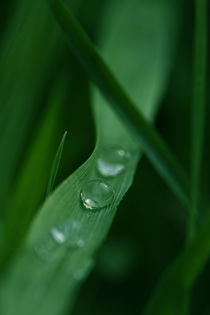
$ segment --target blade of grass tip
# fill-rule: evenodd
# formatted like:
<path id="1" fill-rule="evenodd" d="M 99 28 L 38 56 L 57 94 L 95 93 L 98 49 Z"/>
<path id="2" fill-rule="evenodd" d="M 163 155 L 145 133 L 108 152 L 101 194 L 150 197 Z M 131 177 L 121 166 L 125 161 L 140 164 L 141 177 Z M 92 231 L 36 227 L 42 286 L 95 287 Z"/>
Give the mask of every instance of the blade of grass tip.
<path id="1" fill-rule="evenodd" d="M 57 151 L 53 162 L 49 179 L 46 196 L 48 196 L 53 190 L 54 185 L 55 181 L 58 171 L 62 155 L 65 142 L 67 134 L 67 131 L 65 131 L 60 143 Z"/>
<path id="2" fill-rule="evenodd" d="M 195 20 L 194 43 L 194 69 L 193 88 L 192 111 L 192 133 L 191 166 L 191 209 L 189 221 L 188 230 L 187 243 L 194 237 L 196 226 L 196 219 L 198 212 L 198 202 L 199 196 L 200 178 L 202 158 L 203 146 L 203 141 L 205 122 L 205 113 L 206 91 L 207 62 L 208 31 L 208 9 L 207 0 L 195 0 L 194 4 L 195 8 Z"/>
<path id="3" fill-rule="evenodd" d="M 61 26 L 68 37 L 72 51 L 80 61 L 90 76 L 93 81 L 113 106 L 113 108 L 130 129 L 132 133 L 136 136 L 138 140 L 143 147 L 145 152 L 150 160 L 183 204 L 188 207 L 190 203 L 189 188 L 188 180 L 184 170 L 182 168 L 171 153 L 158 133 L 136 108 L 135 106 L 120 85 L 104 62 L 88 37 L 70 11 L 61 0 L 48 0 L 54 14 L 58 22 Z"/>

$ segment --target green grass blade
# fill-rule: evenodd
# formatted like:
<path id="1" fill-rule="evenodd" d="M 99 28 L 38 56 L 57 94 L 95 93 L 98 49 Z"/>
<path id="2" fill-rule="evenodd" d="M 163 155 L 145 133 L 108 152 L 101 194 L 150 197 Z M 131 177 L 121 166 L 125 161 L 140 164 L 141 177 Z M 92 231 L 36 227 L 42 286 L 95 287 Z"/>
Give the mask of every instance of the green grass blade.
<path id="1" fill-rule="evenodd" d="M 62 138 L 55 156 L 52 167 L 50 174 L 50 176 L 47 189 L 47 197 L 53 190 L 53 189 L 56 178 L 58 171 L 61 159 L 64 146 L 67 134 L 67 132 L 66 130 Z"/>
<path id="2" fill-rule="evenodd" d="M 207 262 L 209 257 L 210 246 L 209 242 L 210 236 L 210 214 L 206 213 L 194 238 L 191 242 L 188 248 L 182 253 L 179 256 L 163 276 L 160 282 L 154 292 L 145 310 L 144 315 L 163 315 L 167 314 L 174 315 L 179 314 L 178 310 L 182 302 L 184 301 L 201 273 Z"/>
<path id="3" fill-rule="evenodd" d="M 61 80 L 57 80 L 49 99 L 49 103 L 41 121 L 40 121 L 33 139 L 29 148 L 22 168 L 13 189 L 10 193 L 10 197 L 7 202 L 4 221 L 6 234 L 1 240 L 0 262 L 3 263 L 7 260 L 10 254 L 18 245 L 23 238 L 38 208 L 43 201 L 46 192 L 46 188 L 49 180 L 50 166 L 55 148 L 54 139 L 57 139 L 56 134 L 58 130 L 59 118 L 61 116 L 62 102 L 64 102 L 66 94 L 66 85 L 64 85 L 63 78 Z M 20 217 L 22 218 L 20 222 Z"/>
<path id="4" fill-rule="evenodd" d="M 23 248 L 11 263 L 10 268 L 2 280 L 0 287 L 0 303 L 2 312 L 6 315 L 12 315 L 19 312 L 23 315 L 36 315 L 39 308 L 39 315 L 55 315 L 65 313 L 67 304 L 71 308 L 77 292 L 92 265 L 92 260 L 97 249 L 101 244 L 108 232 L 120 202 L 131 185 L 138 162 L 143 150 L 128 131 L 126 127 L 111 110 L 98 92 L 93 91 L 93 105 L 97 129 L 97 142 L 95 150 L 89 159 L 57 188 L 44 203 L 32 225 Z M 140 1 L 123 1 L 119 0 L 111 7 L 104 26 L 104 33 L 118 29 L 120 41 L 108 36 L 104 36 L 102 48 L 110 65 L 119 65 L 117 72 L 123 83 L 130 82 L 128 89 L 138 99 L 142 96 L 141 102 L 138 106 L 138 110 L 142 110 L 145 116 L 153 119 L 168 81 L 168 76 L 170 69 L 171 60 L 173 60 L 177 30 L 177 21 L 174 15 L 174 7 L 170 1 L 164 0 L 160 6 L 156 6 L 156 0 L 145 1 L 142 9 Z M 105 148 L 115 144 L 122 146 L 131 154 L 131 158 L 123 173 L 113 178 L 104 180 L 114 189 L 114 199 L 110 205 L 100 210 L 91 212 L 82 206 L 80 196 L 81 191 L 88 182 L 99 177 L 103 180 L 96 167 L 96 161 Z M 136 58 L 136 62 L 132 61 L 132 69 L 142 69 L 142 72 L 137 71 L 135 77 L 136 83 L 134 92 L 132 83 L 129 79 L 130 69 L 121 68 L 124 64 L 123 59 L 132 57 L 132 52 L 145 51 L 141 58 Z M 121 56 L 122 60 L 116 57 L 112 59 L 112 52 L 124 46 L 124 51 Z M 56 229 L 68 234 L 63 238 L 61 234 L 56 243 L 52 236 Z M 138 36 L 138 42 L 131 42 L 131 46 L 125 43 L 131 39 L 134 29 Z M 151 63 L 151 55 L 146 53 L 149 45 L 151 52 L 157 52 Z M 151 20 L 151 8 L 153 6 L 156 18 Z M 140 86 L 143 81 L 145 92 L 143 97 Z M 134 14 L 136 23 L 129 23 Z M 150 32 L 149 38 L 145 37 L 144 32 Z M 151 81 L 154 89 L 151 94 Z M 148 20 L 153 21 L 148 26 Z M 120 17 L 123 12 L 123 19 Z M 142 25 L 138 23 L 142 20 Z"/>
<path id="5" fill-rule="evenodd" d="M 181 201 L 188 207 L 190 201 L 188 180 L 184 171 L 171 153 L 158 133 L 136 108 L 136 107 L 120 85 L 102 59 L 81 27 L 62 1 L 58 0 L 49 0 L 52 9 L 57 20 L 67 35 L 72 50 L 79 59 L 96 85 L 98 86 L 102 93 L 109 101 L 113 108 L 119 115 L 139 141 L 140 145 L 143 145 L 145 152 L 155 167 Z"/>
<path id="6" fill-rule="evenodd" d="M 207 73 L 207 63 L 208 31 L 208 1 L 204 0 L 195 0 L 194 7 L 195 5 L 195 19 L 194 52 L 194 80 L 193 89 L 192 112 L 192 139 L 191 162 L 192 166 L 191 175 L 192 179 L 191 194 L 191 212 L 189 220 L 188 235 L 188 242 L 193 238 L 195 231 L 197 215 L 198 215 L 198 204 L 200 189 L 200 177 L 202 161 L 203 145 L 205 118 L 206 89 Z"/>
<path id="7" fill-rule="evenodd" d="M 19 0 L 13 14 L 13 19 L 11 19 L 4 37 L 1 43 L 0 56 L 0 172 L 1 176 L 0 189 L 0 202 L 1 212 L 3 212 L 3 203 L 12 184 L 13 178 L 16 171 L 20 166 L 20 161 L 21 155 L 28 141 L 28 135 L 30 135 L 32 127 L 35 125 L 37 114 L 42 106 L 46 88 L 54 71 L 57 66 L 57 60 L 64 46 L 58 27 L 55 25 L 45 1 L 38 0 L 30 4 L 27 0 Z M 76 1 L 71 1 L 72 7 Z M 39 23 L 36 22 L 38 17 Z"/>

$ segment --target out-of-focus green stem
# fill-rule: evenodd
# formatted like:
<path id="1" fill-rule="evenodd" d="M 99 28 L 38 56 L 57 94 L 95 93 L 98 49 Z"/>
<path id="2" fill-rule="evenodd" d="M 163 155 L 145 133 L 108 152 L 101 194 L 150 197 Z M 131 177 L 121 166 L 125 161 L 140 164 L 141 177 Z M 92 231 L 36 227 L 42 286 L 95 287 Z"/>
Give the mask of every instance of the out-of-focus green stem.
<path id="1" fill-rule="evenodd" d="M 204 216 L 195 236 L 189 245 L 178 257 L 162 277 L 151 297 L 142 315 L 175 315 L 180 314 L 180 306 L 186 303 L 186 309 L 190 291 L 201 273 L 209 257 L 210 249 L 210 215 L 208 211 Z"/>
<path id="2" fill-rule="evenodd" d="M 193 87 L 192 110 L 192 139 L 191 162 L 191 208 L 189 220 L 187 242 L 190 242 L 194 236 L 196 227 L 196 220 L 198 212 L 198 206 L 200 187 L 200 178 L 202 159 L 204 130 L 205 122 L 205 113 L 206 91 L 207 62 L 208 33 L 208 9 L 207 0 L 195 0 L 194 7 L 195 5 L 195 20 L 194 43 L 194 68 Z"/>

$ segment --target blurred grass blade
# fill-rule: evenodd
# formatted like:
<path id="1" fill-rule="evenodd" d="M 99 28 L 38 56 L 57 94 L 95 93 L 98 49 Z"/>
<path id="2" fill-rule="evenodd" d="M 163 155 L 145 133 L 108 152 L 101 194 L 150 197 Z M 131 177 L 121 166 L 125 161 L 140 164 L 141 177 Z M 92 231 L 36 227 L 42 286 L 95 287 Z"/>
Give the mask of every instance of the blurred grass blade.
<path id="1" fill-rule="evenodd" d="M 67 132 L 66 130 L 62 138 L 55 156 L 52 167 L 50 174 L 49 183 L 48 182 L 47 193 L 47 197 L 53 190 L 53 189 L 55 181 L 58 171 L 60 163 L 63 150 L 63 149 L 65 142 L 67 134 Z"/>
<path id="2" fill-rule="evenodd" d="M 38 213 L 28 234 L 24 246 L 12 262 L 9 269 L 2 277 L 0 288 L 0 300 L 1 310 L 4 315 L 11 315 L 19 313 L 23 315 L 37 315 L 37 309 L 40 315 L 56 315 L 66 312 L 67 307 L 72 307 L 77 292 L 93 265 L 94 254 L 108 233 L 119 204 L 132 182 L 139 159 L 144 151 L 128 131 L 124 124 L 107 105 L 106 100 L 93 88 L 93 106 L 97 130 L 97 141 L 95 149 L 90 158 L 58 187 L 46 200 Z M 177 30 L 178 22 L 176 18 L 178 14 L 176 3 L 169 0 L 163 0 L 157 7 L 156 0 L 136 1 L 117 0 L 111 1 L 105 12 L 105 16 L 100 46 L 109 65 L 115 68 L 116 74 L 120 77 L 122 85 L 126 85 L 129 93 L 133 94 L 135 98 L 140 100 L 136 108 L 137 111 L 142 111 L 147 118 L 153 121 L 167 84 L 176 46 Z M 116 177 L 103 179 L 97 167 L 97 161 L 107 148 L 112 149 L 114 144 L 123 148 L 131 156 L 123 172 Z M 81 191 L 86 189 L 88 181 L 99 179 L 106 183 L 114 193 L 113 199 L 107 207 L 93 211 L 86 209 L 83 205 L 81 199 Z M 130 40 L 135 33 L 138 40 Z M 131 60 L 129 67 L 125 67 L 127 60 Z M 130 77 L 130 73 L 133 73 L 134 85 Z M 121 58 L 117 58 L 117 50 L 120 54 Z M 136 55 L 135 60 L 133 56 L 134 51 Z M 145 36 L 148 32 L 151 36 Z M 115 35 L 117 30 L 117 41 Z"/>
<path id="3" fill-rule="evenodd" d="M 136 108 L 136 106 L 127 95 L 104 62 L 81 27 L 71 13 L 64 4 L 62 0 L 49 0 L 50 3 L 55 16 L 68 37 L 70 45 L 72 50 L 83 65 L 94 82 L 98 86 L 102 93 L 109 101 L 115 110 L 137 138 L 139 142 L 144 148 L 145 152 L 157 170 L 180 200 L 184 205 L 188 207 L 190 202 L 189 189 L 189 185 L 187 177 L 184 171 L 171 153 L 160 136 L 156 131 Z"/>
<path id="4" fill-rule="evenodd" d="M 46 79 L 48 79 L 55 56 L 51 54 L 52 44 L 55 32 L 49 32 L 50 23 L 50 16 L 46 16 L 47 11 L 45 7 L 40 13 L 40 1 L 32 5 L 31 9 L 25 1 L 20 1 L 18 8 L 5 37 L 2 43 L 0 61 L 0 157 L 0 171 L 1 175 L 0 192 L 0 202 L 2 211 L 2 203 L 10 185 L 19 162 L 20 157 L 35 119 L 37 110 L 40 106 L 42 98 L 43 89 Z M 39 14 L 39 24 L 37 24 L 36 14 Z M 40 51 L 36 47 L 43 47 Z"/>
<path id="5" fill-rule="evenodd" d="M 38 126 L 27 152 L 23 166 L 15 183 L 13 189 L 10 193 L 10 197 L 7 202 L 4 221 L 6 234 L 1 239 L 0 262 L 2 264 L 6 262 L 11 253 L 15 251 L 21 241 L 24 237 L 27 230 L 38 208 L 44 199 L 49 178 L 50 169 L 50 165 L 49 161 L 53 161 L 53 155 L 56 149 L 54 140 L 57 139 L 57 135 L 62 106 L 66 96 L 67 86 L 64 82 L 63 75 L 61 78 L 57 79 L 50 96 L 49 97 L 47 108 Z"/>
<path id="6" fill-rule="evenodd" d="M 161 315 L 165 314 L 176 315 L 180 313 L 178 311 L 181 304 L 186 298 L 202 271 L 209 258 L 210 246 L 209 240 L 210 238 L 210 215 L 208 211 L 204 216 L 196 234 L 194 238 L 186 249 L 178 257 L 167 271 L 162 277 L 146 307 L 143 315 Z"/>
<path id="7" fill-rule="evenodd" d="M 188 243 L 193 237 L 195 232 L 196 222 L 198 211 L 198 204 L 200 189 L 200 178 L 202 161 L 203 145 L 205 122 L 205 114 L 206 92 L 207 70 L 207 60 L 208 52 L 207 54 L 208 40 L 208 0 L 194 0 L 195 14 L 194 49 L 194 73 L 193 88 L 192 111 L 192 139 L 191 162 L 191 175 L 192 179 L 191 194 L 191 212 L 189 220 L 188 237 Z"/>
<path id="8" fill-rule="evenodd" d="M 0 202 L 1 214 L 3 211 L 3 206 L 17 170 L 20 166 L 20 161 L 21 155 L 28 142 L 29 136 L 33 127 L 36 123 L 36 118 L 42 106 L 46 88 L 58 63 L 57 61 L 64 46 L 58 27 L 56 27 L 45 1 L 39 0 L 32 2 L 25 0 L 21 0 L 16 4 L 16 8 L 13 13 L 13 19 L 11 19 L 4 37 L 1 43 L 0 56 L 0 172 L 1 176 L 0 189 Z M 71 1 L 71 7 L 74 7 L 77 0 Z M 38 17 L 39 23 L 36 22 Z"/>

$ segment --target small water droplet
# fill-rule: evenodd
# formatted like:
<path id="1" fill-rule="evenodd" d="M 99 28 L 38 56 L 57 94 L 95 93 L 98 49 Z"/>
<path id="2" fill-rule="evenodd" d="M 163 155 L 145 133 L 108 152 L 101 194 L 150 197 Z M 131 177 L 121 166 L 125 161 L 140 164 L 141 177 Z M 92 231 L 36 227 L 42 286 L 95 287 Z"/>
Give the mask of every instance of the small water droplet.
<path id="1" fill-rule="evenodd" d="M 80 239 L 76 241 L 76 242 L 77 247 L 81 247 L 80 248 L 84 247 L 85 243 L 83 239 Z"/>
<path id="2" fill-rule="evenodd" d="M 66 220 L 51 228 L 50 233 L 40 242 L 34 246 L 34 251 L 38 257 L 45 261 L 50 261 L 54 260 L 57 255 L 61 250 L 66 249 L 76 249 L 83 248 L 85 245 L 86 233 L 80 222 L 75 220 L 70 219 L 66 219 Z"/>
<path id="3" fill-rule="evenodd" d="M 90 260 L 87 260 L 83 267 L 78 268 L 73 274 L 73 278 L 78 281 L 80 281 L 84 279 L 88 274 L 90 270 L 93 266 L 94 263 L 92 259 L 88 259 Z"/>
<path id="4" fill-rule="evenodd" d="M 52 228 L 51 230 L 51 234 L 53 238 L 57 243 L 61 244 L 65 242 L 66 240 L 66 238 L 64 234 L 56 228 Z"/>
<path id="5" fill-rule="evenodd" d="M 103 208 L 109 206 L 112 202 L 114 197 L 114 193 L 113 188 L 109 185 L 100 180 L 93 180 L 86 183 L 83 188 L 80 195 L 82 203 L 83 203 L 84 207 L 90 210 L 95 210 Z"/>
<path id="6" fill-rule="evenodd" d="M 82 248 L 85 244 L 85 242 L 81 235 L 85 236 L 84 235 L 84 231 L 81 227 L 81 225 L 78 221 L 72 220 L 69 219 L 62 222 L 55 227 L 51 229 L 50 233 L 53 239 L 56 243 L 60 245 L 63 244 L 68 248 L 72 249 L 73 248 Z M 82 235 L 80 234 L 83 233 Z"/>
<path id="7" fill-rule="evenodd" d="M 129 152 L 126 151 L 120 147 L 116 146 L 112 146 L 114 147 L 107 148 L 100 152 L 99 157 L 98 157 L 96 162 L 97 164 L 97 169 L 100 174 L 104 177 L 113 177 L 118 175 L 124 171 L 128 163 L 131 156 Z"/>
<path id="8" fill-rule="evenodd" d="M 74 272 L 73 277 L 75 280 L 80 281 L 84 279 L 86 274 L 86 272 L 81 268 L 82 269 L 78 269 Z"/>
<path id="9" fill-rule="evenodd" d="M 39 244 L 37 244 L 34 248 L 34 250 L 38 257 L 45 261 L 52 261 L 54 259 L 55 255 L 55 250 L 53 241 L 50 239 L 48 239 L 43 242 Z"/>
<path id="10" fill-rule="evenodd" d="M 67 247 L 70 249 L 72 249 L 81 248 L 85 246 L 85 241 L 83 239 L 79 239 L 76 237 L 72 237 L 72 238 L 68 243 Z"/>

